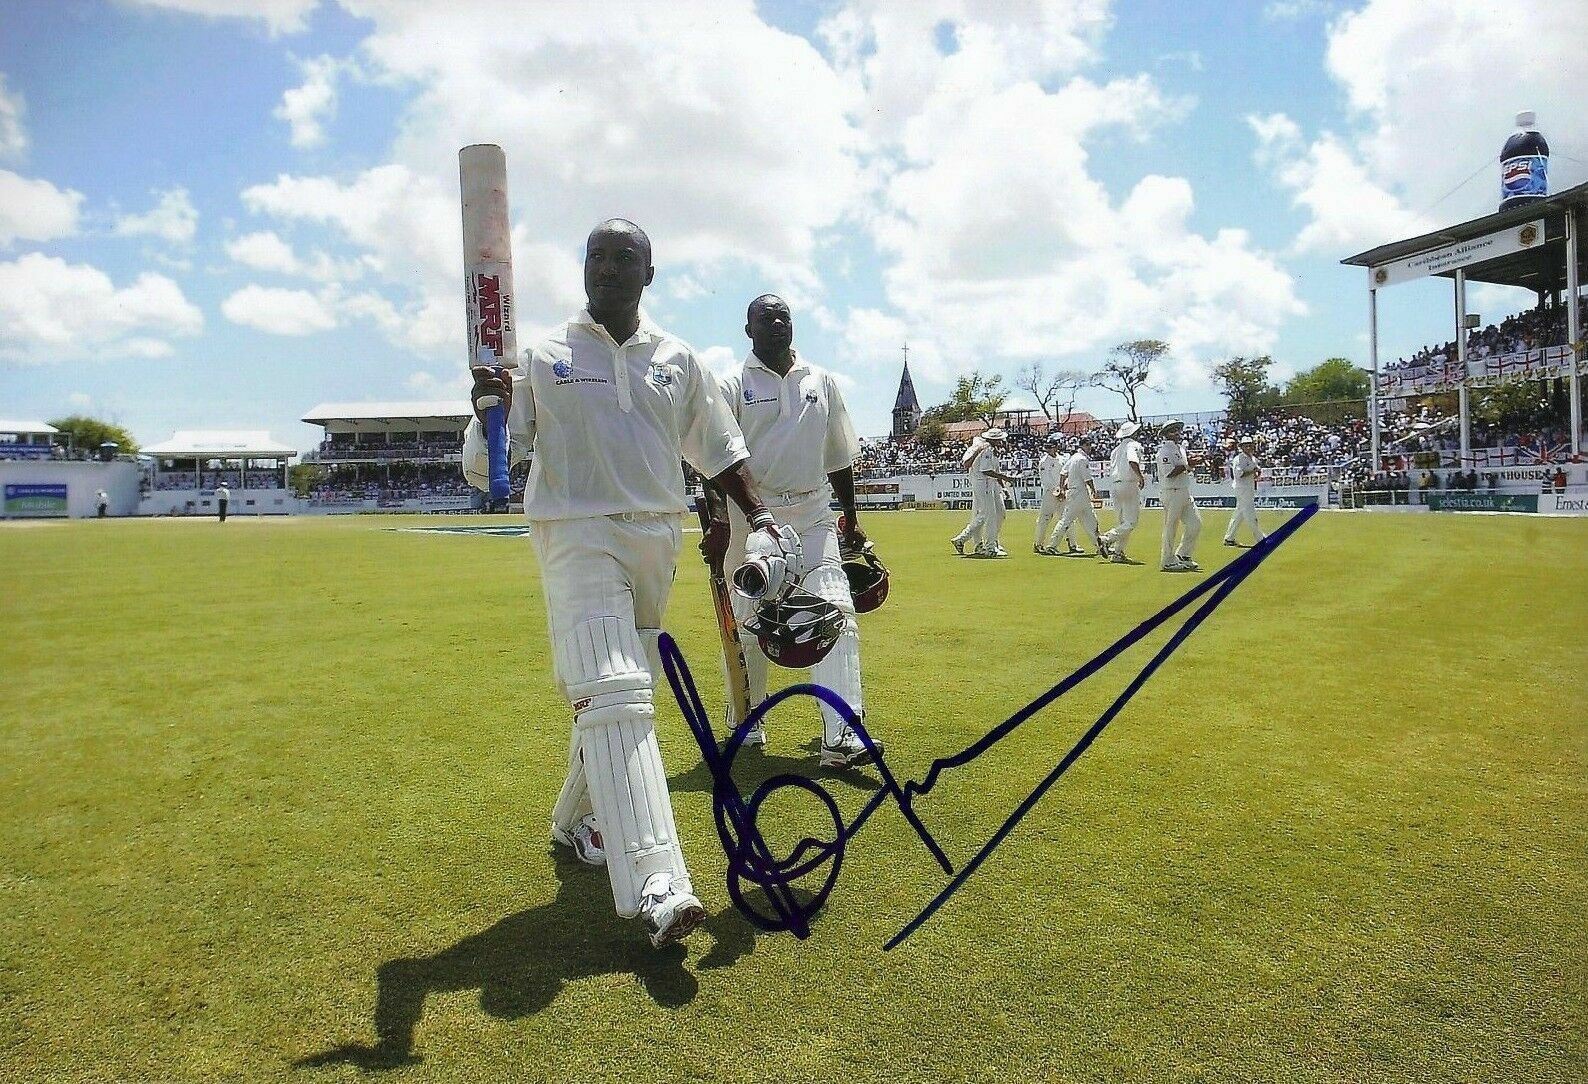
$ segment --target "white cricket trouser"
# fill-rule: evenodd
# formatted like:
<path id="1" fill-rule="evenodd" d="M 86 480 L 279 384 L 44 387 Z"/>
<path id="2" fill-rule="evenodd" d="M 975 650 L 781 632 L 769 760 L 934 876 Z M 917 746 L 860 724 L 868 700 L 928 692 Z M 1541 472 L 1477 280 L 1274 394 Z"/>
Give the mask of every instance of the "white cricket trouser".
<path id="1" fill-rule="evenodd" d="M 575 709 L 569 772 L 553 811 L 553 824 L 566 831 L 592 810 L 602 836 L 616 909 L 626 917 L 637 913 L 645 878 L 664 871 L 687 889 L 688 876 L 674 822 L 665 772 L 654 732 L 654 688 L 664 682 L 657 646 L 682 539 L 680 514 L 638 514 L 532 522 L 532 540 L 539 560 L 557 684 Z"/>
<path id="2" fill-rule="evenodd" d="M 1057 521 L 1061 513 L 1061 503 L 1058 497 L 1050 491 L 1045 491 L 1042 496 L 1042 501 L 1039 511 L 1034 542 L 1040 547 L 1053 545 L 1049 539 L 1050 529 Z M 1073 526 L 1064 536 L 1067 542 L 1072 546 L 1076 545 L 1076 532 Z"/>
<path id="3" fill-rule="evenodd" d="M 1123 483 L 1113 483 L 1111 498 L 1118 517 L 1118 525 L 1104 535 L 1104 540 L 1112 548 L 1123 553 L 1138 522 L 1141 508 L 1141 488 L 1133 482 Z"/>
<path id="4" fill-rule="evenodd" d="M 1235 489 L 1236 503 L 1235 511 L 1230 520 L 1225 537 L 1225 541 L 1235 541 L 1238 527 L 1243 523 L 1247 524 L 1255 541 L 1262 541 L 1266 536 L 1259 525 L 1255 503 L 1255 487 L 1250 488 L 1237 485 Z"/>
<path id="5" fill-rule="evenodd" d="M 978 551 L 992 552 L 998 548 L 998 539 L 1005 513 L 1001 488 L 995 480 L 983 475 L 972 478 L 972 517 L 965 527 L 954 539 L 961 543 L 974 542 Z"/>
<path id="6" fill-rule="evenodd" d="M 1055 535 L 1064 535 L 1072 532 L 1077 524 L 1081 526 L 1094 547 L 1098 545 L 1098 524 L 1090 497 L 1085 489 L 1069 493 L 1065 499 L 1063 514 L 1055 530 Z"/>
<path id="7" fill-rule="evenodd" d="M 845 616 L 844 630 L 828 654 L 809 670 L 811 681 L 840 695 L 859 716 L 863 709 L 858 627 L 848 580 L 842 568 L 835 512 L 830 508 L 830 493 L 825 487 L 808 495 L 789 495 L 782 504 L 777 496 L 762 494 L 778 524 L 792 528 L 800 537 L 801 567 L 795 571 L 803 588 L 833 603 Z M 760 704 L 767 696 L 769 662 L 754 636 L 742 633 L 751 708 Z M 750 527 L 735 505 L 728 510 L 731 530 L 727 563 L 730 582 L 732 570 L 744 557 Z M 840 714 L 824 702 L 820 705 L 824 738 L 830 745 L 838 740 L 846 724 Z M 735 590 L 730 591 L 735 614 L 741 625 L 753 613 L 754 603 Z M 728 725 L 735 726 L 740 722 L 729 709 Z"/>
<path id="8" fill-rule="evenodd" d="M 1161 559 L 1163 565 L 1171 564 L 1176 558 L 1190 559 L 1194 552 L 1201 525 L 1201 518 L 1188 487 L 1161 488 L 1161 501 L 1164 513 Z M 1185 529 L 1177 550 L 1176 537 L 1182 524 Z"/>

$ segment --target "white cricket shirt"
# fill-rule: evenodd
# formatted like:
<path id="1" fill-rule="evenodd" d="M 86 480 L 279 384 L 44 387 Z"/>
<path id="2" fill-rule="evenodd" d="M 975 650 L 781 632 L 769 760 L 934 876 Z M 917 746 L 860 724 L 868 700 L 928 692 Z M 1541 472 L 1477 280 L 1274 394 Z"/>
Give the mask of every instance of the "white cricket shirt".
<path id="1" fill-rule="evenodd" d="M 1134 463 L 1145 474 L 1141 444 L 1133 439 L 1126 438 L 1115 447 L 1111 457 L 1112 482 L 1119 484 L 1139 485 L 1137 474 L 1131 470 L 1130 464 Z"/>
<path id="2" fill-rule="evenodd" d="M 1156 456 L 1156 463 L 1160 488 L 1167 489 L 1190 490 L 1191 475 L 1189 470 L 1172 479 L 1169 475 L 1176 466 L 1189 466 L 1184 448 L 1177 442 L 1165 440 L 1159 444 Z"/>
<path id="3" fill-rule="evenodd" d="M 980 450 L 972 461 L 969 471 L 974 480 L 993 485 L 999 484 L 996 479 L 987 477 L 986 472 L 993 471 L 1000 473 L 1004 473 L 1002 460 L 992 444 L 988 443 Z"/>
<path id="4" fill-rule="evenodd" d="M 225 501 L 229 500 L 230 494 L 229 488 L 223 484 L 216 489 L 216 499 L 220 501 Z"/>
<path id="5" fill-rule="evenodd" d="M 513 372 L 513 396 L 508 422 L 511 463 L 533 454 L 525 495 L 526 516 L 532 520 L 559 520 L 638 512 L 671 513 L 686 511 L 681 457 L 706 477 L 713 477 L 747 457 L 744 439 L 714 380 L 685 342 L 655 326 L 642 311 L 638 331 L 620 346 L 584 309 L 545 340 L 525 351 L 525 364 Z M 482 491 L 488 487 L 488 455 L 484 429 L 476 418 L 467 427 L 462 458 L 465 477 Z"/>
<path id="6" fill-rule="evenodd" d="M 1038 468 L 1039 474 L 1039 483 L 1044 497 L 1050 496 L 1057 490 L 1059 483 L 1059 475 L 1063 461 L 1061 457 L 1044 453 L 1039 460 Z"/>
<path id="7" fill-rule="evenodd" d="M 1068 492 L 1071 497 L 1085 494 L 1086 485 L 1091 476 L 1090 458 L 1082 451 L 1076 451 L 1065 461 L 1064 470 L 1068 486 Z"/>
<path id="8" fill-rule="evenodd" d="M 1242 452 L 1237 454 L 1231 465 L 1233 482 L 1236 489 L 1247 491 L 1255 491 L 1256 485 L 1256 476 L 1242 477 L 1245 471 L 1254 471 L 1258 469 L 1258 463 L 1254 456 Z"/>
<path id="9" fill-rule="evenodd" d="M 762 363 L 752 351 L 740 369 L 721 380 L 722 396 L 738 422 L 751 457 L 750 469 L 759 489 L 768 494 L 803 493 L 828 487 L 828 474 L 852 466 L 861 450 L 840 392 L 830 373 L 803 361 L 795 351 L 793 367 L 782 377 Z"/>

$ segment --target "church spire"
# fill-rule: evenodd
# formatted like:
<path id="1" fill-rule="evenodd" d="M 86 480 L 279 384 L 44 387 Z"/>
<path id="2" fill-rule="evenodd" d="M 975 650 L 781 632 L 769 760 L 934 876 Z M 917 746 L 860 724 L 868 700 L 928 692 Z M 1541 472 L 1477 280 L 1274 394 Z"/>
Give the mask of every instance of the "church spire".
<path id="1" fill-rule="evenodd" d="M 922 415 L 908 366 L 908 343 L 903 346 L 904 364 L 893 410 L 893 421 L 892 434 L 894 438 L 912 436 Z"/>

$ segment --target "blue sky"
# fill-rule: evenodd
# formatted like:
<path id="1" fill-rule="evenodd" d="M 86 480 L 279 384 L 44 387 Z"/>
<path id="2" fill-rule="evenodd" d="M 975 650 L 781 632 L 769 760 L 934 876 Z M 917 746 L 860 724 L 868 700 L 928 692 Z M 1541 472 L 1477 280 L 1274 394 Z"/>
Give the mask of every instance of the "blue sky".
<path id="1" fill-rule="evenodd" d="M 0 417 L 46 418 L 80 409 L 119 420 L 147 443 L 180 428 L 259 428 L 307 448 L 318 431 L 297 421 L 316 402 L 461 397 L 464 369 L 454 152 L 467 141 L 501 142 L 509 155 L 521 310 L 532 333 L 579 303 L 578 243 L 597 218 L 622 213 L 652 230 L 659 276 L 647 307 L 720 370 L 743 352 L 743 305 L 766 288 L 791 298 L 802 352 L 840 373 L 863 433 L 884 432 L 905 339 L 923 398 L 935 402 L 959 371 L 1015 372 L 1026 363 L 1093 369 L 1112 343 L 1151 335 L 1176 346 L 1150 411 L 1216 408 L 1206 370 L 1232 353 L 1272 353 L 1286 372 L 1337 354 L 1366 361 L 1363 275 L 1337 259 L 1380 241 L 1494 209 L 1498 150 L 1517 108 L 1535 108 L 1553 146 L 1556 189 L 1588 178 L 1588 121 L 1580 107 L 1588 17 L 1577 5 L 1457 2 L 1438 14 L 1428 4 L 1012 2 L 605 5 L 417 5 L 377 0 L 144 0 L 20 2 L 0 10 Z M 1439 337 L 1449 319 L 1448 286 L 1402 286 L 1385 300 L 1386 352 L 1392 356 Z M 1533 61 L 1495 96 L 1484 75 L 1525 52 Z M 1520 307 L 1528 296 L 1493 290 L 1473 298 L 1485 316 Z M 1109 416 L 1119 405 L 1100 391 L 1081 404 Z"/>

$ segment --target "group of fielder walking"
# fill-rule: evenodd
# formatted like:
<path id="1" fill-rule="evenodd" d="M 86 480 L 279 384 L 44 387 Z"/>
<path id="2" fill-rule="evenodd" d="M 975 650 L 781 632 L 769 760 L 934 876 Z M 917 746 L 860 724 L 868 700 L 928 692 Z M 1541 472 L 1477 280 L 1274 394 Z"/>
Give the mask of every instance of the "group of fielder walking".
<path id="1" fill-rule="evenodd" d="M 1141 426 L 1131 420 L 1119 426 L 1108 469 L 1117 525 L 1102 533 L 1093 507 L 1098 495 L 1092 472 L 1094 441 L 1083 435 L 1070 455 L 1061 454 L 1062 440 L 1057 434 L 1048 436 L 1038 466 L 1038 483 L 1042 494 L 1032 551 L 1044 555 L 1060 555 L 1056 543 L 1062 539 L 1069 555 L 1093 553 L 1117 563 L 1136 564 L 1125 553 L 1139 519 L 1145 477 L 1142 445 L 1134 438 Z M 1161 439 L 1156 452 L 1156 468 L 1164 514 L 1160 567 L 1166 572 L 1199 571 L 1201 567 L 1193 558 L 1202 522 L 1191 492 L 1191 467 L 1183 444 L 1185 424 L 1173 420 L 1160 428 Z M 1005 557 L 1000 537 L 1005 510 L 1005 488 L 1016 480 L 1006 472 L 1002 456 L 1008 434 L 994 426 L 975 438 L 960 461 L 971 477 L 972 517 L 963 530 L 950 540 L 957 554 L 976 557 Z M 1256 516 L 1255 497 L 1260 472 L 1252 437 L 1242 437 L 1230 468 L 1237 503 L 1223 544 L 1236 547 L 1239 526 L 1246 525 L 1257 543 L 1266 538 Z"/>

